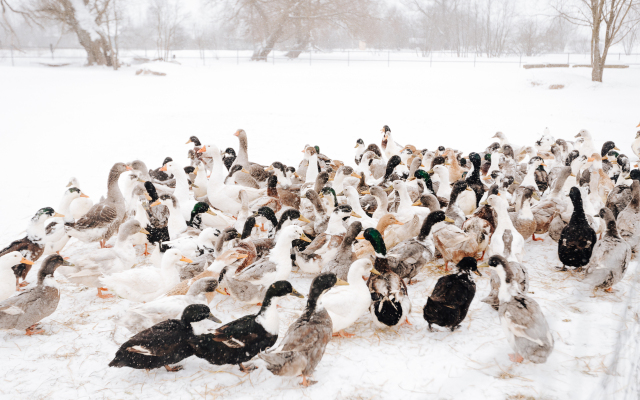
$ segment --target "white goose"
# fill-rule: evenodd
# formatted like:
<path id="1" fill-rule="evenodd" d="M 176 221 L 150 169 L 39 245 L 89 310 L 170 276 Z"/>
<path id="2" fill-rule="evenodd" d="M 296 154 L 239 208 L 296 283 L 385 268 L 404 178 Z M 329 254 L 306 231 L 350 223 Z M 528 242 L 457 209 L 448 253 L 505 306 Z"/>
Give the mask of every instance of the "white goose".
<path id="1" fill-rule="evenodd" d="M 508 212 L 508 203 L 498 195 L 492 195 L 487 198 L 487 203 L 492 206 L 497 214 L 498 218 L 496 229 L 491 237 L 491 241 L 487 249 L 489 256 L 497 255 L 504 256 L 505 251 L 505 247 L 503 239 L 503 235 L 506 229 L 510 229 L 513 237 L 511 252 L 518 260 L 522 264 L 524 249 L 524 240 L 521 234 L 517 231 L 512 222 Z"/>

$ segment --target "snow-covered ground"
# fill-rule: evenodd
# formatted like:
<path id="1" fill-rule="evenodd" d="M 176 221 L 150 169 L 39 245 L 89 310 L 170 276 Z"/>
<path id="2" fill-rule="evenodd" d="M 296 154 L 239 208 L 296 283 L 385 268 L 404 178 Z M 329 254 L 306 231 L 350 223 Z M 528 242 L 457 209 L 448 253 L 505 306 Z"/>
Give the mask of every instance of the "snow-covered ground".
<path id="1" fill-rule="evenodd" d="M 298 166 L 305 143 L 319 145 L 323 153 L 352 164 L 355 140 L 380 143 L 379 127 L 388 123 L 397 141 L 431 149 L 443 145 L 467 151 L 485 149 L 495 131 L 503 131 L 513 143 L 531 144 L 547 126 L 555 137 L 571 138 L 581 129 L 589 129 L 597 145 L 611 139 L 634 160 L 630 147 L 639 121 L 637 95 L 640 88 L 640 68 L 605 71 L 605 84 L 591 83 L 589 69 L 522 70 L 511 64 L 478 67 L 410 64 L 392 68 L 371 64 L 348 67 L 332 65 L 222 63 L 206 68 L 167 64 L 146 66 L 168 73 L 163 77 L 133 74 L 141 65 L 115 71 L 99 68 L 0 67 L 0 155 L 2 194 L 0 201 L 0 247 L 20 236 L 29 218 L 42 206 L 56 207 L 70 177 L 76 175 L 83 190 L 97 201 L 106 191 L 107 173 L 114 162 L 141 159 L 156 168 L 167 155 L 184 161 L 188 147 L 184 143 L 191 134 L 222 148 L 238 145 L 232 132 L 241 127 L 249 135 L 249 156 L 258 163 L 277 161 Z M 525 261 L 531 278 L 530 295 L 539 302 L 553 332 L 556 348 L 546 364 L 512 365 L 507 356 L 510 351 L 495 311 L 480 301 L 489 291 L 488 277 L 477 278 L 478 292 L 460 331 L 429 333 L 421 311 L 440 273 L 436 268 L 423 271 L 409 289 L 413 307 L 410 325 L 387 331 L 375 331 L 367 314 L 348 330 L 358 337 L 331 341 L 315 375 L 318 384 L 301 390 L 296 379 L 275 377 L 263 369 L 244 377 L 235 366 L 213 366 L 194 357 L 183 362 L 185 370 L 175 373 L 107 368 L 118 346 L 131 335 L 123 328 L 115 328 L 110 318 L 131 303 L 126 300 L 97 300 L 95 292 L 62 282 L 62 299 L 56 312 L 42 322 L 46 335 L 29 337 L 17 332 L 0 332 L 1 375 L 0 395 L 4 398 L 301 398 L 501 398 L 572 399 L 637 398 L 640 345 L 638 276 L 635 262 L 612 294 L 594 294 L 574 275 L 553 270 L 558 262 L 555 243 L 548 239 L 541 243 L 527 242 Z M 258 307 L 243 307 L 220 295 L 210 304 L 215 315 L 225 322 L 256 311 Z M 281 334 L 303 308 L 304 300 L 290 299 L 283 301 Z M 297 291 L 308 292 L 310 277 L 294 272 L 291 280 Z M 61 253 L 71 255 L 97 247 L 73 242 Z M 564 84 L 563 90 L 549 90 L 551 84 Z M 34 281 L 37 264 L 27 280 Z"/>

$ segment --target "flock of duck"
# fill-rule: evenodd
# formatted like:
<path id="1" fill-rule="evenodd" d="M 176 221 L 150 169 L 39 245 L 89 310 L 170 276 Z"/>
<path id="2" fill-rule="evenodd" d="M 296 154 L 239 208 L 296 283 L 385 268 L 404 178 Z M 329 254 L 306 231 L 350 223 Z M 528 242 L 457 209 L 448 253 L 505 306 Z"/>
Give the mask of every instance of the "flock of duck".
<path id="1" fill-rule="evenodd" d="M 44 332 L 38 322 L 55 312 L 61 295 L 53 272 L 76 284 L 96 288 L 98 298 L 118 296 L 138 303 L 115 317 L 115 322 L 135 334 L 117 352 L 109 366 L 176 371 L 182 367 L 172 365 L 194 355 L 216 365 L 234 364 L 247 373 L 261 363 L 275 375 L 300 376 L 306 387 L 332 336 L 353 337 L 346 330 L 367 312 L 378 329 L 409 323 L 411 285 L 423 269 L 445 269 L 424 306 L 423 315 L 430 328 L 455 330 L 465 318 L 476 291 L 473 275 L 489 270 L 492 291 L 482 301 L 496 310 L 513 354 L 508 355 L 513 362 L 545 363 L 555 344 L 542 310 L 530 294 L 527 266 L 523 261 L 527 241 L 555 240 L 562 270 L 584 271 L 584 280 L 596 290 L 612 291 L 640 247 L 640 172 L 611 140 L 597 147 L 588 131 L 582 129 L 572 141 L 553 138 L 547 129 L 532 146 L 513 145 L 502 132 L 492 136 L 497 140 L 481 152 L 463 153 L 443 146 L 430 150 L 398 144 L 385 124 L 380 145 L 357 140 L 353 167 L 322 154 L 317 146 L 304 145 L 303 159 L 297 168 L 276 161 L 266 166 L 249 161 L 247 132 L 238 129 L 239 148 L 222 151 L 214 144 L 203 144 L 195 137 L 189 138 L 188 166 L 168 157 L 157 169 L 148 169 L 142 160 L 114 164 L 108 176 L 107 195 L 94 205 L 73 177 L 57 209 L 41 208 L 30 221 L 25 236 L 0 251 L 0 329 L 23 329 L 28 336 Z M 313 279 L 304 312 L 289 327 L 279 347 L 265 352 L 279 340 L 278 300 L 284 296 L 304 297 L 288 281 L 294 267 Z M 228 295 L 236 302 L 261 306 L 259 311 L 211 330 L 212 321 L 220 323 L 207 306 L 214 295 Z M 99 244 L 89 255 L 60 256 L 70 239 Z M 35 261 L 40 263 L 35 285 L 24 280 Z M 631 150 L 640 156 L 640 130 Z M 134 266 L 139 256 L 150 257 L 145 266 Z"/>

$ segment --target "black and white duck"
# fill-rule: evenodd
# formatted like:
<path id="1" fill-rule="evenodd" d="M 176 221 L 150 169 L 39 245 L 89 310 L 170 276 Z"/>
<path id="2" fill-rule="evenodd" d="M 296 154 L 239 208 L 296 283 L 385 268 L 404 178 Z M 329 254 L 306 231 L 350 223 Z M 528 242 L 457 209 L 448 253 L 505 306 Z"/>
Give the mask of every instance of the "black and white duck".
<path id="1" fill-rule="evenodd" d="M 561 270 L 566 270 L 567 266 L 577 268 L 581 268 L 589 263 L 597 238 L 596 233 L 587 221 L 583 207 L 582 198 L 578 187 L 572 187 L 570 193 L 570 197 L 573 204 L 574 210 L 570 221 L 562 231 L 558 245 L 558 256 L 563 266 Z"/>

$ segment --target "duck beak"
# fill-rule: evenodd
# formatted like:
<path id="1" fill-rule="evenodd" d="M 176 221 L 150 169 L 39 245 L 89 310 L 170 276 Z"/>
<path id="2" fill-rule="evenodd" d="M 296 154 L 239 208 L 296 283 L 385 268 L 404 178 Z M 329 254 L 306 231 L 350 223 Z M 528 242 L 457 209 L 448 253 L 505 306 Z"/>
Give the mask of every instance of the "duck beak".
<path id="1" fill-rule="evenodd" d="M 381 275 L 381 273 L 374 268 L 372 268 L 370 272 L 375 275 Z"/>
<path id="2" fill-rule="evenodd" d="M 166 164 L 162 166 L 160 170 L 161 171 L 166 172 L 167 170 Z"/>
<path id="3" fill-rule="evenodd" d="M 355 144 L 357 145 L 353 148 L 358 148 L 359 144 Z M 640 125 L 639 124 L 639 126 L 640 126 Z"/>
<path id="4" fill-rule="evenodd" d="M 476 268 L 481 268 L 490 267 L 488 263 L 484 263 L 476 266 L 478 267 Z"/>
<path id="5" fill-rule="evenodd" d="M 410 178 L 409 181 L 412 181 L 416 179 L 416 177 L 414 176 Z"/>
<path id="6" fill-rule="evenodd" d="M 479 204 L 480 205 L 487 205 L 487 203 L 488 202 L 484 201 Z"/>
<path id="7" fill-rule="evenodd" d="M 205 212 L 208 214 L 209 214 L 213 216 L 217 216 L 217 214 L 210 209 Z"/>
<path id="8" fill-rule="evenodd" d="M 540 197 L 538 193 L 536 192 L 535 191 L 532 195 L 532 197 L 536 200 L 540 201 Z"/>
<path id="9" fill-rule="evenodd" d="M 20 263 L 29 265 L 33 265 L 35 263 L 31 261 L 23 257 L 22 256 Z"/>
<path id="10" fill-rule="evenodd" d="M 190 259 L 183 256 L 182 256 L 180 260 L 181 261 L 189 263 L 190 263 L 194 262 Z"/>
<path id="11" fill-rule="evenodd" d="M 396 221 L 392 224 L 400 225 L 404 225 L 404 223 L 399 221 Z"/>
<path id="12" fill-rule="evenodd" d="M 489 175 L 487 175 L 481 178 L 483 180 L 490 180 L 491 178 L 491 176 Z"/>
<path id="13" fill-rule="evenodd" d="M 307 242 L 311 242 L 313 241 L 309 238 L 303 233 L 302 235 L 301 233 L 300 239 Z"/>
<path id="14" fill-rule="evenodd" d="M 632 176 L 629 175 L 625 176 L 626 181 L 627 180 L 632 178 L 630 177 Z"/>
<path id="15" fill-rule="evenodd" d="M 454 223 L 455 221 L 449 217 L 445 217 L 445 222 Z"/>
<path id="16" fill-rule="evenodd" d="M 243 259 L 248 257 L 248 255 L 246 254 L 240 254 L 236 256 L 237 260 Z"/>
<path id="17" fill-rule="evenodd" d="M 227 295 L 229 294 L 225 292 L 221 287 L 217 287 L 216 289 L 216 293 L 217 292 L 223 295 Z"/>
<path id="18" fill-rule="evenodd" d="M 305 217 L 301 215 L 298 219 L 298 220 L 306 223 L 310 223 L 311 221 Z"/>
<path id="19" fill-rule="evenodd" d="M 355 238 L 358 240 L 363 240 L 366 238 L 362 235 L 358 236 Z"/>
<path id="20" fill-rule="evenodd" d="M 64 260 L 62 264 L 64 266 L 75 266 L 74 264 L 69 262 L 70 261 Z"/>
<path id="21" fill-rule="evenodd" d="M 141 228 L 139 232 L 140 233 L 147 235 L 151 234 L 144 228 Z"/>
<path id="22" fill-rule="evenodd" d="M 351 176 L 356 178 L 361 179 L 361 176 L 354 172 L 351 174 Z"/>
<path id="23" fill-rule="evenodd" d="M 362 218 L 361 216 L 353 211 L 350 214 L 350 216 L 357 218 Z"/>
<path id="24" fill-rule="evenodd" d="M 248 171 L 244 168 L 242 168 L 241 171 L 242 172 L 249 174 L 250 174 L 249 171 Z"/>
<path id="25" fill-rule="evenodd" d="M 72 186 L 72 182 L 70 182 L 65 186 L 67 187 L 71 187 Z"/>
<path id="26" fill-rule="evenodd" d="M 337 280 L 335 284 L 335 286 L 340 286 L 349 285 L 349 283 L 341 279 L 337 278 Z"/>
<path id="27" fill-rule="evenodd" d="M 212 314 L 210 313 L 208 317 L 206 318 L 209 320 L 213 321 L 217 323 L 221 323 L 222 321 L 217 318 Z"/>
<path id="28" fill-rule="evenodd" d="M 294 173 L 294 176 L 297 178 L 301 177 L 299 175 L 299 173 L 298 175 L 295 171 Z"/>
<path id="29" fill-rule="evenodd" d="M 544 162 L 539 165 L 543 166 L 547 166 Z"/>
<path id="30" fill-rule="evenodd" d="M 273 166 L 269 166 L 264 169 L 266 171 L 272 171 L 274 169 Z"/>
<path id="31" fill-rule="evenodd" d="M 604 156 L 603 158 L 602 156 L 602 160 L 608 160 L 608 156 Z"/>
<path id="32" fill-rule="evenodd" d="M 389 193 L 394 190 L 394 189 L 393 185 L 390 185 L 389 187 L 384 190 L 386 191 L 384 192 Z"/>
<path id="33" fill-rule="evenodd" d="M 589 162 L 593 162 L 595 159 L 592 157 L 591 157 L 586 160 Z"/>
<path id="34" fill-rule="evenodd" d="M 196 175 L 197 175 L 197 174 L 199 170 L 199 169 L 197 166 L 194 170 L 193 174 Z"/>
<path id="35" fill-rule="evenodd" d="M 200 187 L 192 183 L 190 186 L 192 187 L 190 188 L 198 188 Z"/>
<path id="36" fill-rule="evenodd" d="M 575 138 L 577 138 L 581 137 L 581 135 L 579 132 L 576 136 L 575 134 Z"/>
<path id="37" fill-rule="evenodd" d="M 364 195 L 366 194 L 370 194 L 370 190 L 368 189 L 365 190 L 360 193 Z"/>
<path id="38" fill-rule="evenodd" d="M 618 149 L 617 147 L 618 146 L 614 147 L 613 151 L 614 150 L 620 151 L 619 147 Z"/>
<path id="39" fill-rule="evenodd" d="M 290 294 L 296 297 L 300 298 L 304 298 L 304 295 L 303 295 L 296 290 L 292 288 L 292 292 Z"/>
<path id="40" fill-rule="evenodd" d="M 420 206 L 422 205 L 421 200 L 419 200 L 415 202 L 411 205 L 414 206 Z"/>
<path id="41" fill-rule="evenodd" d="M 131 166 L 127 165 L 126 166 L 125 164 L 126 170 L 130 171 L 133 170 Z"/>
<path id="42" fill-rule="evenodd" d="M 53 216 L 54 217 L 62 217 L 60 218 L 64 217 L 64 215 L 59 213 L 55 212 Z"/>
<path id="43" fill-rule="evenodd" d="M 431 169 L 428 171 L 426 172 L 431 175 L 434 174 L 434 170 L 432 169 Z"/>
<path id="44" fill-rule="evenodd" d="M 144 183 L 145 183 L 145 180 L 140 178 L 139 179 L 138 177 L 137 182 Z"/>
<path id="45" fill-rule="evenodd" d="M 468 187 L 464 190 L 470 191 L 474 191 L 470 188 Z"/>
<path id="46" fill-rule="evenodd" d="M 150 201 L 152 199 L 146 192 L 144 195 L 147 201 Z"/>
<path id="47" fill-rule="evenodd" d="M 207 151 L 206 149 L 206 145 L 204 146 L 197 151 L 199 153 L 203 153 Z"/>
<path id="48" fill-rule="evenodd" d="M 233 135 L 237 137 L 239 136 L 239 134 L 240 130 L 237 130 Z"/>
<path id="49" fill-rule="evenodd" d="M 161 204 L 160 200 L 157 200 L 151 204 L 150 203 L 150 207 L 152 207 L 157 206 Z"/>
<path id="50" fill-rule="evenodd" d="M 477 276 L 482 276 L 482 274 L 477 269 L 473 271 Z"/>

